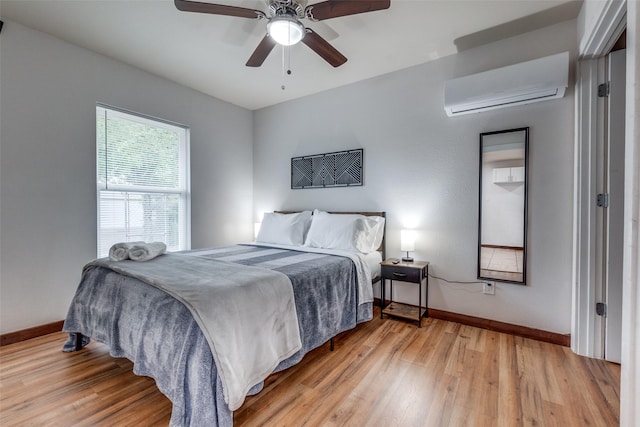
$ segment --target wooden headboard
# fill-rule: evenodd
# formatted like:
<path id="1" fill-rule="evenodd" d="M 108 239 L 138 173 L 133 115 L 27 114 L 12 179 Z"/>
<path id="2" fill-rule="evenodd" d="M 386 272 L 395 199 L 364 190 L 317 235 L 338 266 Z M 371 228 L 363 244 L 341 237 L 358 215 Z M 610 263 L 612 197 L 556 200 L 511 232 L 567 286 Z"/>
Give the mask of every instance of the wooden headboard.
<path id="1" fill-rule="evenodd" d="M 385 221 L 383 233 L 383 238 L 380 246 L 377 251 L 381 252 L 383 261 L 386 257 L 386 212 L 382 211 L 382 212 L 356 211 L 344 212 L 328 211 L 328 213 L 333 214 L 357 214 L 365 216 L 379 216 L 385 218 Z M 273 212 L 285 214 L 297 213 L 302 212 L 297 210 L 293 211 L 285 210 L 275 211 Z"/>

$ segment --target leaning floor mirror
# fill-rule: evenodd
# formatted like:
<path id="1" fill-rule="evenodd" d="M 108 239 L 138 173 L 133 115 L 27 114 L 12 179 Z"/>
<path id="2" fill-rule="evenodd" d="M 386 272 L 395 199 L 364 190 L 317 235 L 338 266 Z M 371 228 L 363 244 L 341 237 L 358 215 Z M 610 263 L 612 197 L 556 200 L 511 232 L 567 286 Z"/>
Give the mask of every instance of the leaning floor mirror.
<path id="1" fill-rule="evenodd" d="M 526 247 L 527 225 L 527 188 L 529 127 L 480 134 L 480 161 L 478 261 L 478 278 L 525 285 L 527 252 Z"/>

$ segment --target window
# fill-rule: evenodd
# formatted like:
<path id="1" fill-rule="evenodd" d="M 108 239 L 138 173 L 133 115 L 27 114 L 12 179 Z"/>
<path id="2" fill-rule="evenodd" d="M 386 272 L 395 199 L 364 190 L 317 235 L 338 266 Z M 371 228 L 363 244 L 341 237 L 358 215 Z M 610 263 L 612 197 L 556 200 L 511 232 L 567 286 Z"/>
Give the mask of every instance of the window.
<path id="1" fill-rule="evenodd" d="M 126 241 L 163 241 L 171 251 L 190 249 L 190 226 L 189 149 L 189 129 L 183 126 L 98 105 L 96 111 L 97 171 L 98 237 L 98 257 L 108 256 L 109 249 L 114 243 Z"/>

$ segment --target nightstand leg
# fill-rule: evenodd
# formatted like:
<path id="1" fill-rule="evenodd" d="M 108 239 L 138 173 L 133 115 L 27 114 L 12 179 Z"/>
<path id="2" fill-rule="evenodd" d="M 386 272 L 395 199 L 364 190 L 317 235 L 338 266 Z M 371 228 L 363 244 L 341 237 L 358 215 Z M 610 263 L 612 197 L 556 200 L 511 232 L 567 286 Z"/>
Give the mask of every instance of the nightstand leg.
<path id="1" fill-rule="evenodd" d="M 425 272 L 425 310 L 424 317 L 429 317 L 428 312 L 428 300 L 429 296 L 428 292 L 429 286 L 429 268 L 427 264 Z"/>
<path id="2" fill-rule="evenodd" d="M 418 327 L 421 328 L 421 323 L 422 315 L 421 311 L 422 311 L 421 305 L 422 293 L 422 283 L 421 279 L 419 284 L 418 282 L 419 294 L 418 314 Z"/>
<path id="3" fill-rule="evenodd" d="M 381 282 L 381 292 L 380 311 L 380 318 L 383 319 L 383 314 L 382 312 L 384 308 L 385 292 L 386 283 L 386 279 L 382 279 Z"/>

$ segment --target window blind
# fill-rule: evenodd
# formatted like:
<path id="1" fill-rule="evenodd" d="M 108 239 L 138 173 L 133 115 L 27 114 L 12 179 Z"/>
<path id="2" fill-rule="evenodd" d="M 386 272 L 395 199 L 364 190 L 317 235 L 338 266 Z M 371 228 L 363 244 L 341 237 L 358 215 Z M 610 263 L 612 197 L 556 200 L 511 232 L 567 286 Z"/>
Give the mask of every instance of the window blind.
<path id="1" fill-rule="evenodd" d="M 182 126 L 147 117 L 98 105 L 96 111 L 98 220 L 98 257 L 107 256 L 109 249 L 114 243 L 128 241 L 163 241 L 169 251 L 189 249 L 189 179 L 188 172 L 189 158 L 188 129 Z"/>

